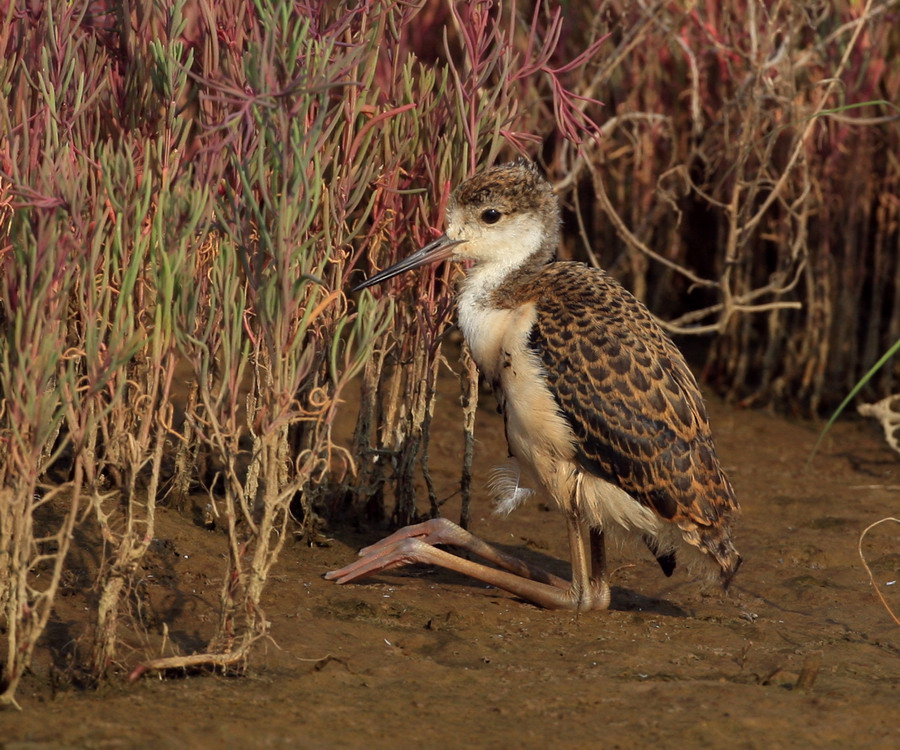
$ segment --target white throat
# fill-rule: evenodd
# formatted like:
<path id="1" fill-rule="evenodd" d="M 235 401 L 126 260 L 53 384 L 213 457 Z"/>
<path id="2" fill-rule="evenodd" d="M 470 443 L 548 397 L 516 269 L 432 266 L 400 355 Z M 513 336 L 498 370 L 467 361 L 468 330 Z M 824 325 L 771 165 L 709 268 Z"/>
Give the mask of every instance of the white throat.
<path id="1" fill-rule="evenodd" d="M 499 343 L 512 320 L 517 317 L 516 310 L 497 306 L 493 301 L 493 293 L 508 277 L 522 266 L 522 261 L 506 259 L 479 263 L 468 271 L 466 278 L 462 281 L 457 301 L 458 309 L 458 324 L 471 349 L 476 362 L 484 374 L 491 378 L 495 376 L 495 355 L 498 351 Z"/>
<path id="2" fill-rule="evenodd" d="M 531 216 L 521 216 L 514 218 L 502 226 L 481 228 L 465 227 L 460 231 L 451 226 L 448 235 L 455 239 L 455 234 L 467 241 L 460 246 L 459 259 L 470 259 L 475 261 L 462 284 L 460 295 L 460 305 L 465 297 L 467 303 L 487 304 L 487 298 L 515 271 L 525 265 L 540 248 L 544 240 L 541 224 Z"/>
<path id="3" fill-rule="evenodd" d="M 493 293 L 515 272 L 528 264 L 530 259 L 538 252 L 546 239 L 543 226 L 535 215 L 518 215 L 497 226 L 458 225 L 453 216 L 448 223 L 448 236 L 466 240 L 459 248 L 458 259 L 476 261 L 461 283 L 458 299 L 458 313 L 459 325 L 475 356 L 476 361 L 483 370 L 491 358 L 488 353 L 493 347 L 497 334 L 506 328 L 511 310 L 492 303 Z"/>

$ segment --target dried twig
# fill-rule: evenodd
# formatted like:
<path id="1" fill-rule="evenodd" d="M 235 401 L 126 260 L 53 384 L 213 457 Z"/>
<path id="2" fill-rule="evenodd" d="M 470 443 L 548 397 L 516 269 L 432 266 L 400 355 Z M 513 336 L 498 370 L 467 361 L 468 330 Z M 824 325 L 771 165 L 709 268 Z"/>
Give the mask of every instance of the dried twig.
<path id="1" fill-rule="evenodd" d="M 874 522 L 865 528 L 860 535 L 858 542 L 858 553 L 864 567 L 869 577 L 872 586 L 882 605 L 891 617 L 895 624 L 900 625 L 900 619 L 894 612 L 886 600 L 875 581 L 874 576 L 867 562 L 862 549 L 863 540 L 870 530 L 884 523 L 891 522 L 900 524 L 900 519 L 892 517 L 887 517 Z"/>

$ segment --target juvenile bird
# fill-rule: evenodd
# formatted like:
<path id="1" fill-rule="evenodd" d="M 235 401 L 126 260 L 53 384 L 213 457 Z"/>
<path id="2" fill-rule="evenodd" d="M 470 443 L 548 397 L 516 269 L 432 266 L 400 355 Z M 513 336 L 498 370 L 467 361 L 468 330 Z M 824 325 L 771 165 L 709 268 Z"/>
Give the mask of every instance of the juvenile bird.
<path id="1" fill-rule="evenodd" d="M 457 188 L 447 208 L 447 234 L 358 286 L 362 289 L 423 265 L 450 259 L 473 262 L 458 292 L 458 322 L 480 370 L 492 385 L 503 415 L 511 459 L 493 481 L 500 509 L 510 512 L 535 490 L 553 499 L 566 518 L 573 576 L 569 582 L 496 549 L 444 518 L 406 527 L 361 552 L 359 561 L 325 575 L 341 584 L 408 563 L 426 563 L 456 570 L 550 609 L 605 610 L 611 602 L 604 547 L 605 534 L 636 536 L 648 545 L 667 576 L 681 560 L 728 585 L 742 560 L 731 540 L 731 526 L 739 508 L 733 490 L 719 463 L 699 389 L 681 354 L 643 305 L 603 270 L 555 259 L 560 237 L 560 209 L 552 188 L 532 163 L 522 159 L 478 173 Z M 498 566 L 482 565 L 434 547 L 438 544 L 460 547 Z"/>

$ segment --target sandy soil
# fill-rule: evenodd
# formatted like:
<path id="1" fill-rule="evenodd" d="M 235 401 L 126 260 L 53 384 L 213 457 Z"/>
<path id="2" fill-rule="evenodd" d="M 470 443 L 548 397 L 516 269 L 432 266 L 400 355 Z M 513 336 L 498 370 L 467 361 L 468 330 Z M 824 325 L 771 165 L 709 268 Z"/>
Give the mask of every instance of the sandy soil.
<path id="1" fill-rule="evenodd" d="M 201 676 L 165 680 L 150 676 L 133 685 L 115 684 L 95 692 L 59 685 L 62 665 L 44 648 L 19 694 L 23 712 L 0 712 L 0 747 L 9 750 L 71 748 L 299 747 L 324 748 L 500 747 L 899 748 L 900 652 L 897 628 L 874 594 L 856 550 L 861 530 L 878 518 L 900 515 L 900 460 L 883 444 L 874 421 L 839 424 L 812 465 L 804 465 L 818 427 L 760 413 L 736 411 L 713 401 L 710 413 L 723 460 L 744 508 L 736 540 L 745 560 L 730 595 L 704 595 L 680 572 L 666 580 L 650 556 L 611 551 L 614 589 L 612 611 L 579 615 L 545 611 L 446 571 L 419 568 L 385 574 L 368 583 L 340 587 L 320 575 L 353 559 L 356 549 L 384 535 L 385 529 L 335 530 L 332 546 L 316 549 L 288 545 L 268 589 L 266 608 L 273 634 L 244 678 Z M 219 589 L 224 538 L 169 510 L 162 512 L 154 551 L 145 563 L 143 584 L 154 607 L 147 623 L 156 634 L 166 621 L 170 644 L 184 654 L 199 649 L 210 632 Z M 482 492 L 475 496 L 474 532 L 561 575 L 568 571 L 564 523 L 559 515 L 534 500 L 508 518 L 493 516 Z M 451 379 L 439 406 L 430 459 L 441 494 L 453 493 L 461 448 L 455 383 Z M 877 582 L 896 612 L 900 607 L 900 548 L 897 524 L 885 524 L 873 530 L 862 545 Z M 506 455 L 501 422 L 487 394 L 480 412 L 476 486 L 483 486 L 490 468 Z M 83 636 L 87 613 L 84 599 L 64 596 L 46 640 L 57 648 Z"/>

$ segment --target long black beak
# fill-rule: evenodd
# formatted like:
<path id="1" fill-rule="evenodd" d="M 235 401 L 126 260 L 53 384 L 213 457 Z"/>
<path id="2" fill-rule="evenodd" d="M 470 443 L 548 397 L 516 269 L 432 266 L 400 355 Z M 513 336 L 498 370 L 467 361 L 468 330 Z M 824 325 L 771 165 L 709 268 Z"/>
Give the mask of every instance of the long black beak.
<path id="1" fill-rule="evenodd" d="M 428 264 L 435 263 L 447 259 L 452 256 L 454 248 L 465 240 L 452 240 L 443 235 L 404 259 L 385 269 L 353 288 L 354 292 L 373 286 L 409 270 Z"/>

